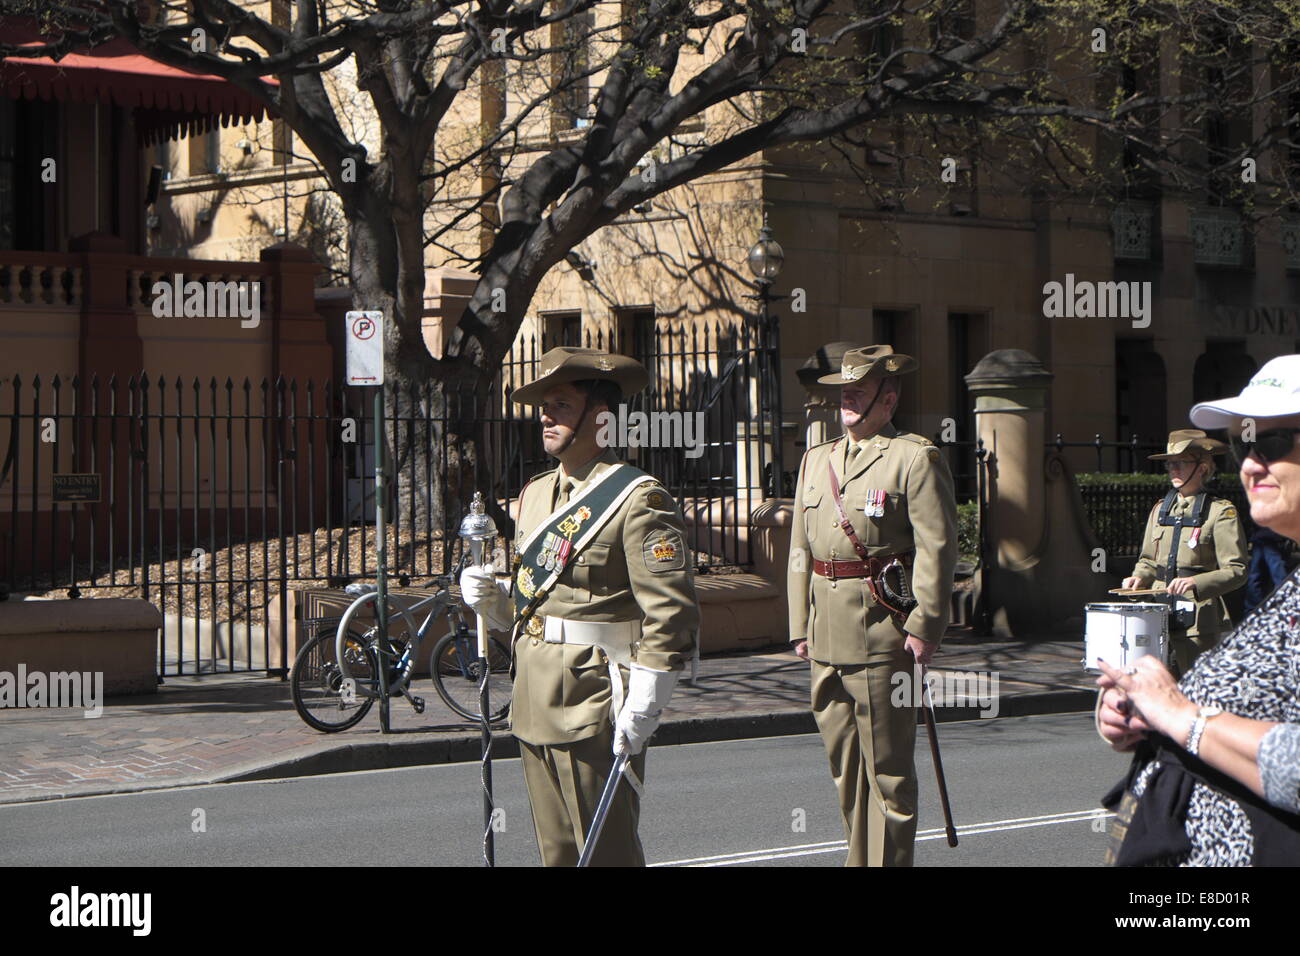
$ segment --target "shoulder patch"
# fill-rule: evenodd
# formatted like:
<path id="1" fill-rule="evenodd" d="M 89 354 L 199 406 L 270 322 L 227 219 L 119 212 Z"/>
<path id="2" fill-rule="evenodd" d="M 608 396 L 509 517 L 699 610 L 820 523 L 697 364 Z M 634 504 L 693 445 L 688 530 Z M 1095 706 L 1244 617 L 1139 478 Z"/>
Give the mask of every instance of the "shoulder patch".
<path id="1" fill-rule="evenodd" d="M 926 453 L 929 460 L 933 462 L 938 461 L 942 455 L 940 449 L 936 446 L 931 445 L 931 446 L 925 449 Z"/>
<path id="2" fill-rule="evenodd" d="M 642 550 L 646 569 L 653 573 L 662 573 L 681 569 L 685 567 L 686 557 L 686 549 L 681 533 L 674 529 L 658 529 L 647 534 L 643 541 Z"/>
<path id="3" fill-rule="evenodd" d="M 1235 506 L 1231 504 L 1229 504 L 1224 507 L 1220 513 L 1220 517 L 1225 518 L 1237 518 L 1237 512 Z"/>

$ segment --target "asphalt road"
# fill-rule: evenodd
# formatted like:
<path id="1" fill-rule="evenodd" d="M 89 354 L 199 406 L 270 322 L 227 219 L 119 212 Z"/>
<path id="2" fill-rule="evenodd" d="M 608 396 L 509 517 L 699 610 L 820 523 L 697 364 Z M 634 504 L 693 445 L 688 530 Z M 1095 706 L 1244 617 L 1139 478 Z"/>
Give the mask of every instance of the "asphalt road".
<path id="1" fill-rule="evenodd" d="M 0 864 L 75 866 L 481 865 L 482 804 L 476 763 L 345 774 L 0 806 Z M 939 725 L 943 754 L 961 845 L 947 848 L 924 728 L 917 733 L 922 808 L 916 864 L 931 866 L 1099 866 L 1106 843 L 1097 800 L 1124 771 L 1128 759 L 1108 751 L 1094 735 L 1090 714 L 972 721 Z M 816 735 L 657 748 L 649 756 L 648 798 L 643 805 L 641 834 L 651 864 L 836 866 L 844 863 L 843 830 L 823 751 Z M 519 763 L 515 760 L 494 762 L 496 799 L 504 814 L 496 839 L 498 865 L 536 865 L 538 861 Z"/>

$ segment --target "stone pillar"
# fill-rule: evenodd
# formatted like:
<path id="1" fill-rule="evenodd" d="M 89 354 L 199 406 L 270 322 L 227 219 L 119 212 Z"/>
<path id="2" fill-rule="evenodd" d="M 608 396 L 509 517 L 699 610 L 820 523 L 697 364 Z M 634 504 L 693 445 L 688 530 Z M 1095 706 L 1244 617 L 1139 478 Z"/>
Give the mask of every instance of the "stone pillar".
<path id="1" fill-rule="evenodd" d="M 315 301 L 315 278 L 323 270 L 310 251 L 293 243 L 279 243 L 261 250 L 260 259 L 273 269 L 273 287 L 271 341 L 272 350 L 271 379 L 273 384 L 282 374 L 288 382 L 296 379 L 300 396 L 305 395 L 306 381 L 310 379 L 319 391 L 332 371 L 332 350 L 326 336 L 323 319 L 317 311 Z"/>
<path id="2" fill-rule="evenodd" d="M 118 425 L 116 457 L 109 455 L 115 424 L 107 416 L 111 401 L 110 382 L 116 374 L 119 416 L 132 399 L 127 384 L 144 370 L 144 348 L 131 298 L 138 290 L 129 290 L 131 270 L 140 260 L 127 254 L 125 241 L 115 235 L 97 231 L 74 237 L 69 242 L 69 251 L 80 258 L 81 278 L 81 311 L 78 362 L 79 388 L 83 410 L 95 407 L 91 391 L 92 379 L 98 376 L 98 414 L 93 442 L 98 456 L 92 461 L 92 434 L 88 427 L 79 436 L 82 471 L 101 474 L 101 502 L 79 506 L 82 512 L 91 512 L 100 530 L 99 557 L 107 559 L 110 547 L 126 548 L 131 530 L 125 521 L 112 522 L 114 541 L 107 540 L 111 507 L 110 488 L 125 496 L 134 459 L 126 451 L 126 429 Z M 48 530 L 37 533 L 37 541 L 49 540 Z M 150 376 L 151 388 L 157 382 L 159 373 L 155 369 Z M 42 376 L 44 389 L 49 390 L 49 376 Z M 61 551 L 50 559 L 59 562 L 65 557 Z M 50 516 L 46 511 L 37 523 Z"/>
<path id="3" fill-rule="evenodd" d="M 324 422 L 318 418 L 310 423 L 304 419 L 309 413 L 315 416 L 327 415 L 325 384 L 334 372 L 334 350 L 326 334 L 325 319 L 317 312 L 315 278 L 323 269 L 310 251 L 293 243 L 278 243 L 262 250 L 260 260 L 271 268 L 273 291 L 270 319 L 271 363 L 271 390 L 268 396 L 273 408 L 277 398 L 277 380 L 284 375 L 286 408 L 295 408 L 299 417 L 296 443 L 299 450 L 298 457 L 288 464 L 287 480 L 296 487 L 299 503 L 314 502 L 316 511 L 306 519 L 318 524 L 325 520 L 327 501 L 326 491 L 328 467 L 311 467 L 305 451 L 310 445 L 309 438 L 314 438 L 318 448 L 325 448 Z M 330 391 L 337 395 L 339 383 L 335 380 Z M 309 436 L 308 428 L 316 429 L 315 436 Z M 287 505 L 289 498 L 281 497 L 282 504 Z"/>
<path id="4" fill-rule="evenodd" d="M 974 403 L 978 432 L 989 454 L 988 501 L 985 517 L 989 567 L 983 582 L 995 636 L 1021 639 L 1082 634 L 1083 604 L 1103 597 L 1110 580 L 1092 572 L 1094 538 L 1084 515 L 1082 502 L 1067 464 L 1059 454 L 1047 450 L 1046 418 L 1047 400 L 1053 375 L 1036 357 L 1020 349 L 992 351 L 965 377 Z"/>
<path id="5" fill-rule="evenodd" d="M 808 358 L 795 374 L 808 395 L 804 405 L 804 450 L 822 442 L 839 437 L 843 431 L 840 418 L 839 387 L 817 384 L 819 377 L 839 371 L 845 351 L 861 347 L 857 342 L 836 341 L 827 345 Z"/>

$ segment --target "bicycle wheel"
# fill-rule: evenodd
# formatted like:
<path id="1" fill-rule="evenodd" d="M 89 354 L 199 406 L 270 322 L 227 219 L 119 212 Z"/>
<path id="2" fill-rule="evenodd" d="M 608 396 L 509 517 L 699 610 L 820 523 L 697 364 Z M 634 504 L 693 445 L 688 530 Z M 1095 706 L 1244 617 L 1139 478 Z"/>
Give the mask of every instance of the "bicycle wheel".
<path id="1" fill-rule="evenodd" d="M 335 657 L 336 633 L 334 627 L 322 630 L 303 647 L 296 658 L 291 678 L 291 693 L 298 715 L 313 729 L 328 733 L 345 730 L 355 725 L 366 716 L 376 699 L 359 686 L 351 703 L 345 700 L 342 691 L 343 676 Z M 376 673 L 374 649 L 365 642 L 363 633 L 356 629 L 348 631 L 346 651 L 348 655 L 348 671 L 359 685 L 373 680 Z"/>
<path id="2" fill-rule="evenodd" d="M 437 693 L 448 706 L 459 715 L 475 721 L 481 720 L 479 702 L 480 664 L 477 657 L 477 636 L 469 630 L 461 632 L 452 631 L 440 639 L 433 647 L 430 670 Z M 509 651 L 499 640 L 489 638 L 489 669 L 488 690 L 491 722 L 498 722 L 504 719 L 508 711 L 511 691 Z"/>

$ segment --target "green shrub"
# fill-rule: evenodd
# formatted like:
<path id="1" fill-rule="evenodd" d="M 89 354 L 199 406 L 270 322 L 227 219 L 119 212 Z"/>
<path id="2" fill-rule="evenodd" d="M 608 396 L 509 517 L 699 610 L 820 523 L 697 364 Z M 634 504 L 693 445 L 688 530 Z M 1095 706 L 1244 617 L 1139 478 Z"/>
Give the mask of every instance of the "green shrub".
<path id="1" fill-rule="evenodd" d="M 972 501 L 957 505 L 958 519 L 959 560 L 978 564 L 979 551 L 978 502 Z"/>

